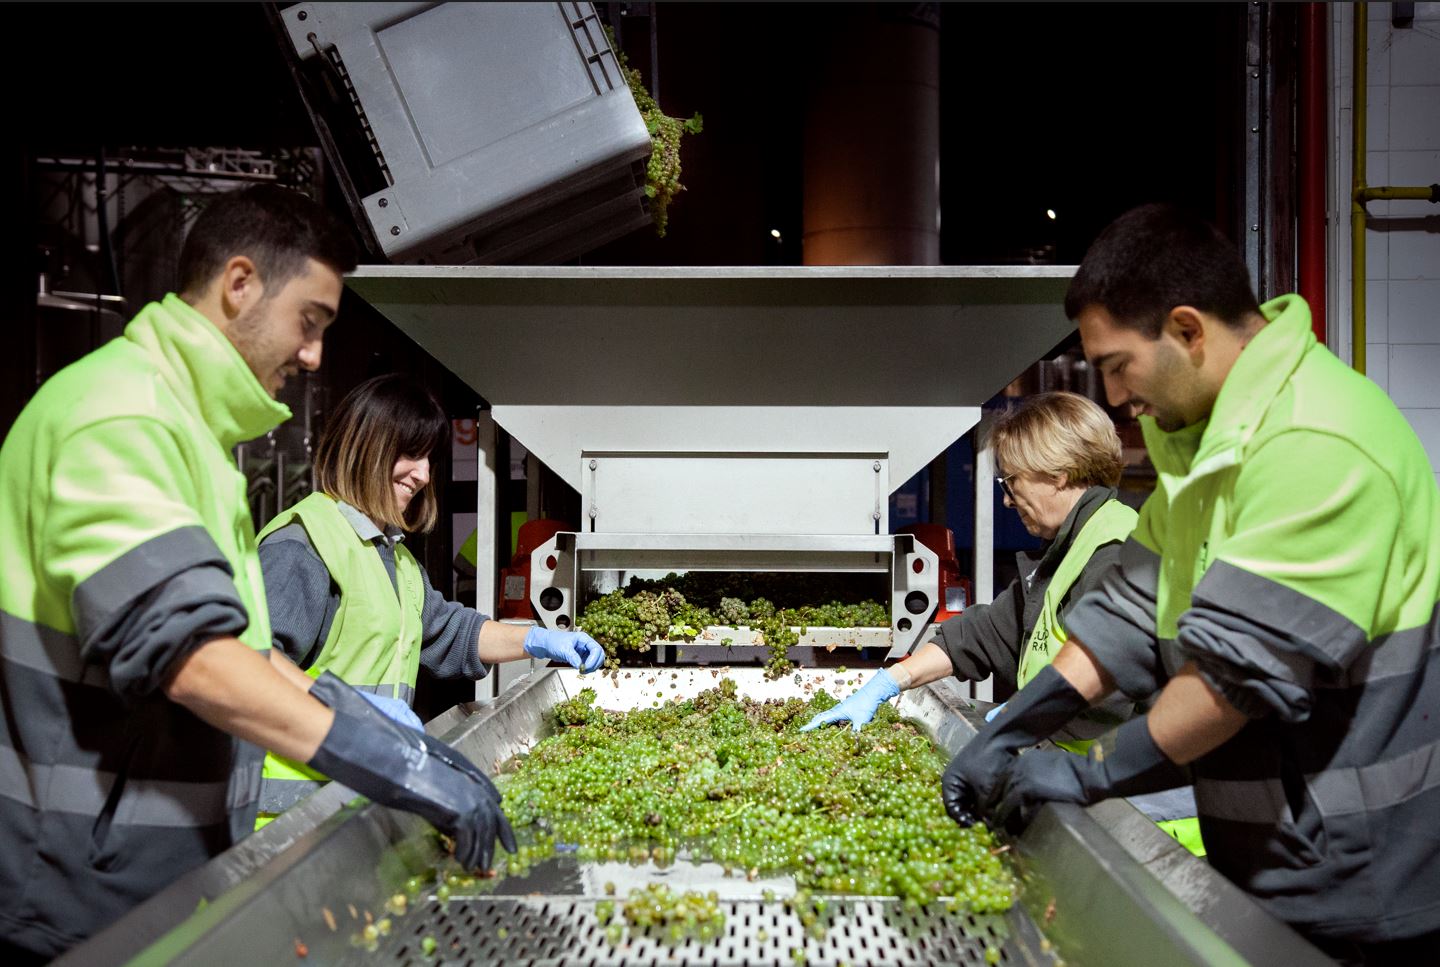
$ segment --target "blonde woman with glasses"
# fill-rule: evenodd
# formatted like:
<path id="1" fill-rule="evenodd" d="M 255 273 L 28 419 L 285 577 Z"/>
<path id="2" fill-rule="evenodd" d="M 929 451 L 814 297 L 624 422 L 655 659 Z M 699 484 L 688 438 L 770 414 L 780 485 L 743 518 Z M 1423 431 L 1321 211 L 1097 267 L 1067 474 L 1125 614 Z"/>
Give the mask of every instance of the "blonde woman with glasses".
<path id="1" fill-rule="evenodd" d="M 1027 531 L 1045 542 L 1037 552 L 1018 554 L 1018 576 L 987 605 L 975 605 L 941 625 L 935 638 L 898 663 L 882 669 L 845 701 L 813 718 L 801 731 L 845 721 L 856 731 L 871 721 L 879 705 L 904 691 L 952 675 L 963 681 L 979 681 L 993 675 L 997 683 L 1018 690 L 1043 670 L 1066 641 L 1065 620 L 1068 609 L 1090 591 L 1099 587 L 1136 523 L 1137 514 L 1118 500 L 1116 487 L 1122 471 L 1121 446 L 1112 421 L 1096 403 L 1075 393 L 1055 392 L 1031 397 L 999 419 L 989 435 L 1005 504 L 1016 511 Z M 1135 714 L 1134 704 L 1122 697 L 1083 713 L 1058 735 L 1057 744 L 1083 754 L 1093 740 Z M 1172 802 L 1136 804 L 1194 852 L 1201 850 L 1193 816 L 1193 801 L 1183 793 Z"/>

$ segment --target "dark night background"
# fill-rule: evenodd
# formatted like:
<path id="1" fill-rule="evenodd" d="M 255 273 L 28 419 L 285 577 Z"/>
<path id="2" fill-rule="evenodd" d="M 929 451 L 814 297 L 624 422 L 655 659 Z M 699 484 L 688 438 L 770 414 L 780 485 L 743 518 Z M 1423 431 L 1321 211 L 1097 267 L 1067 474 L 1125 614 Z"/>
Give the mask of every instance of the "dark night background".
<path id="1" fill-rule="evenodd" d="M 946 4 L 939 4 L 941 261 L 945 264 L 998 264 L 1042 260 L 1074 265 L 1107 221 L 1138 203 L 1166 200 L 1193 207 L 1234 236 L 1242 113 L 1245 4 Z M 45 234 L 30 158 L 53 155 L 93 158 L 102 147 L 112 158 L 138 147 L 227 146 L 260 149 L 315 145 L 316 137 L 260 3 L 11 5 L 12 39 L 3 70 L 15 137 L 2 153 L 11 198 L 4 293 L 7 351 L 0 360 L 0 431 L 6 430 L 34 387 L 36 246 Z M 704 113 L 705 131 L 684 143 L 682 178 L 688 189 L 672 207 L 669 236 L 661 240 L 645 228 L 583 256 L 582 264 L 801 265 L 804 112 L 818 52 L 836 53 L 829 26 L 846 5 L 773 3 L 661 3 L 656 10 L 661 107 L 674 116 Z M 405 369 L 434 387 L 453 416 L 473 415 L 478 397 L 348 291 L 341 338 L 327 340 L 323 375 L 339 392 L 375 373 Z M 969 436 L 950 449 L 949 524 L 967 547 Z M 107 291 L 99 258 L 80 251 L 72 261 L 65 289 Z M 450 535 L 437 533 L 414 547 L 433 577 L 450 573 Z M 648 17 L 621 34 L 630 62 L 650 76 Z M 1001 510 L 996 519 L 997 548 L 1031 546 L 1013 515 Z M 438 489 L 442 511 L 474 507 L 474 484 L 451 483 Z M 327 177 L 326 203 L 348 219 L 340 193 Z M 431 708 L 443 708 L 466 695 L 431 693 Z M 434 478 L 450 480 L 444 460 Z"/>
<path id="2" fill-rule="evenodd" d="M 1099 228 L 1121 211 L 1145 201 L 1175 200 L 1210 214 L 1227 229 L 1238 127 L 1245 4 L 991 4 L 941 3 L 942 260 L 948 264 L 1013 262 L 1028 248 L 1054 242 L 1059 263 L 1076 263 Z M 259 4 L 62 4 L 29 4 L 7 61 L 8 89 L 24 151 L 93 153 L 96 146 L 215 144 L 263 148 L 316 142 Z M 675 205 L 670 236 L 660 241 L 641 231 L 586 256 L 587 263 L 696 264 L 800 263 L 799 251 L 766 252 L 771 227 L 798 240 L 802 175 L 800 133 L 808 66 L 837 4 L 737 3 L 660 3 L 658 19 L 662 106 L 673 115 L 702 111 L 707 130 L 686 143 L 683 178 L 689 190 Z M 634 64 L 648 67 L 648 39 L 637 30 L 624 38 Z M 1061 215 L 1053 224 L 1043 214 L 1048 207 Z"/>

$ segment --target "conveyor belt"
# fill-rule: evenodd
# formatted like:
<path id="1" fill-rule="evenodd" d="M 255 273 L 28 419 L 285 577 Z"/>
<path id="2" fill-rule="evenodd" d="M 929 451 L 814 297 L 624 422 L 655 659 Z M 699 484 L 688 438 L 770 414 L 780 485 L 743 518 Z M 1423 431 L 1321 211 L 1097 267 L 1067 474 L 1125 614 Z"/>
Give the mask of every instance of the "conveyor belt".
<path id="1" fill-rule="evenodd" d="M 788 878 L 727 877 L 716 864 L 580 863 L 567 854 L 537 864 L 525 875 L 454 891 L 445 902 L 423 890 L 368 951 L 355 943 L 365 924 L 385 917 L 386 903 L 414 876 L 442 860 L 435 836 L 420 819 L 357 801 L 345 788 L 331 784 L 226 854 L 184 878 L 63 959 L 74 964 L 114 964 L 139 954 L 138 962 L 159 964 L 396 963 L 626 963 L 748 964 L 987 963 L 998 953 L 1001 964 L 1100 964 L 1108 967 L 1283 963 L 1290 967 L 1326 963 L 1313 948 L 1120 802 L 1095 811 L 1121 839 L 1112 838 L 1087 812 L 1070 806 L 1048 807 L 1016 846 L 1022 877 L 1021 902 L 1004 917 L 983 918 L 907 911 L 893 898 L 829 897 L 823 941 L 805 936 L 800 921 L 778 900 L 766 902 L 764 889 L 783 899 L 795 890 Z M 721 670 L 664 668 L 580 682 L 570 670 L 546 670 L 522 682 L 493 703 L 455 706 L 427 726 L 488 769 L 533 745 L 543 733 L 546 710 L 585 687 L 596 687 L 602 707 L 622 708 L 651 703 L 660 689 L 682 696 L 712 686 Z M 669 947 L 653 938 L 626 936 L 612 947 L 593 911 L 611 883 L 618 901 L 633 887 L 656 880 L 682 890 L 717 891 L 727 920 L 723 937 Z M 955 751 L 974 734 L 977 713 L 950 682 L 942 682 L 904 693 L 900 712 L 928 726 L 941 747 Z M 767 683 L 758 668 L 727 671 L 744 693 L 759 699 L 790 696 L 821 686 L 843 695 L 834 671 L 808 670 Z M 437 941 L 433 957 L 422 957 L 425 937 Z"/>
<path id="2" fill-rule="evenodd" d="M 412 911 L 373 952 L 354 951 L 350 963 L 421 966 L 503 964 L 513 967 L 689 964 L 693 965 L 794 964 L 802 960 L 809 965 L 985 965 L 987 948 L 997 950 L 1000 964 L 1053 964 L 1055 960 L 1027 915 L 1017 909 L 1003 918 L 977 918 L 927 911 L 906 913 L 897 901 L 870 899 L 833 901 L 823 941 L 809 937 L 798 916 L 778 902 L 731 900 L 720 903 L 727 922 L 724 935 L 708 942 L 691 939 L 671 945 L 657 932 L 611 945 L 595 915 L 595 900 L 568 898 L 451 898 L 446 903 L 432 900 Z M 434 954 L 428 957 L 421 946 L 427 936 L 437 942 Z"/>
<path id="3" fill-rule="evenodd" d="M 795 893 L 795 882 L 785 875 L 751 880 L 710 862 L 691 862 L 683 853 L 677 862 L 663 867 L 612 862 L 578 862 L 573 855 L 561 855 L 540 863 L 525 875 L 491 883 L 480 881 L 467 897 L 456 889 L 443 901 L 430 892 L 401 917 L 392 917 L 390 934 L 374 942 L 374 949 L 351 951 L 346 960 L 356 964 L 560 964 L 844 964 L 985 964 L 988 950 L 997 963 L 1038 965 L 1054 963 L 1030 917 L 1018 906 L 1003 917 L 972 917 L 935 907 L 908 913 L 897 898 L 826 896 L 823 939 L 808 935 L 799 912 L 790 910 L 782 899 Z M 487 730 L 490 741 L 459 744 L 484 750 L 490 766 L 537 741 L 542 729 L 534 715 L 580 687 L 596 688 L 598 706 L 614 709 L 651 707 L 665 698 L 688 696 L 713 686 L 724 674 L 738 679 L 745 694 L 758 699 L 806 696 L 821 686 L 843 695 L 864 679 L 862 673 L 808 670 L 770 682 L 756 669 L 657 668 L 624 670 L 614 676 L 589 676 L 582 682 L 567 672 L 552 680 L 562 690 L 519 706 L 528 714 L 508 716 Z M 607 939 L 595 906 L 610 895 L 621 901 L 632 888 L 662 882 L 675 891 L 716 892 L 726 919 L 724 936 L 707 941 L 688 939 L 673 945 L 659 930 L 640 935 L 626 933 L 618 946 Z M 422 945 L 428 936 L 437 944 L 434 956 L 426 958 Z M 361 922 L 338 932 L 353 936 Z"/>

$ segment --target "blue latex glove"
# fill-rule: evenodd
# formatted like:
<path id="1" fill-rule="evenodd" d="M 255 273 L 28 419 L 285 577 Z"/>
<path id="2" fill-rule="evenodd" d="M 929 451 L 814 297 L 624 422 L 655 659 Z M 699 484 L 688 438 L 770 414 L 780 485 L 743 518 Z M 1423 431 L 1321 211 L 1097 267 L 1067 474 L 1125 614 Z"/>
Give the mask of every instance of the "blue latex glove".
<path id="1" fill-rule="evenodd" d="M 1146 716 L 1132 719 L 1116 732 L 1114 749 L 1102 759 L 1095 755 L 1100 746 L 1093 746 L 1090 756 L 1081 756 L 1062 750 L 1034 750 L 1020 756 L 1005 774 L 984 810 L 990 818 L 1017 836 L 1032 820 L 1046 802 L 1057 801 L 1089 805 L 1107 798 L 1157 792 L 1184 786 L 1190 781 L 1185 769 L 1169 760 L 1153 741 Z"/>
<path id="2" fill-rule="evenodd" d="M 995 717 L 1003 711 L 1008 703 L 1002 703 L 986 713 L 984 717 L 986 722 L 990 722 L 994 721 Z"/>
<path id="3" fill-rule="evenodd" d="M 382 696 L 357 689 L 360 695 L 389 719 L 397 723 L 421 732 L 425 730 L 422 722 L 406 702 L 400 699 Z"/>
<path id="4" fill-rule="evenodd" d="M 901 689 L 887 670 L 881 669 L 859 689 L 841 703 L 814 716 L 800 731 L 807 732 L 824 725 L 845 721 L 851 722 L 852 731 L 857 732 L 866 724 L 870 722 L 881 704 L 900 693 Z"/>
<path id="5" fill-rule="evenodd" d="M 497 840 L 513 854 L 517 845 L 493 783 L 458 751 L 428 736 L 403 727 L 380 715 L 371 704 L 354 699 L 357 692 L 327 672 L 313 686 L 310 695 L 335 710 L 334 723 L 308 765 L 380 804 L 416 813 L 455 840 L 455 856 L 464 869 L 490 869 Z"/>
<path id="6" fill-rule="evenodd" d="M 392 721 L 382 710 L 380 705 L 364 699 L 375 697 L 359 691 L 328 671 L 320 675 L 310 693 L 311 697 L 338 712 L 343 712 L 353 719 L 372 725 L 383 725 Z M 416 730 L 428 754 L 454 769 L 464 773 L 485 789 L 487 795 L 497 805 L 502 797 L 491 780 L 456 750 L 426 733 L 422 727 Z"/>
<path id="7" fill-rule="evenodd" d="M 548 629 L 537 626 L 530 629 L 524 641 L 524 652 L 535 658 L 562 661 L 583 672 L 592 672 L 601 666 L 606 658 L 603 647 L 585 632 L 572 632 Z"/>

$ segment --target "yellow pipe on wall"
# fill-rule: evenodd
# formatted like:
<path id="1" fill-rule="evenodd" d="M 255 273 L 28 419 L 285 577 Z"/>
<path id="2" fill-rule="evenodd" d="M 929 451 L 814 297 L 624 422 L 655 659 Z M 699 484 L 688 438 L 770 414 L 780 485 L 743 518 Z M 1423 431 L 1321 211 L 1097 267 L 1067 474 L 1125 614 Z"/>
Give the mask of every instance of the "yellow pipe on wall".
<path id="1" fill-rule="evenodd" d="M 1352 177 L 1351 220 L 1352 242 L 1352 365 L 1357 372 L 1365 374 L 1366 364 L 1366 203 L 1375 200 L 1423 200 L 1440 204 L 1440 185 L 1421 187 L 1379 186 L 1369 188 L 1366 184 L 1368 31 L 1367 2 L 1356 2 L 1353 11 Z"/>
<path id="2" fill-rule="evenodd" d="M 1380 186 L 1363 188 L 1360 192 L 1362 204 L 1374 200 L 1419 200 L 1428 201 L 1433 203 L 1440 202 L 1440 184 L 1429 186 Z"/>

